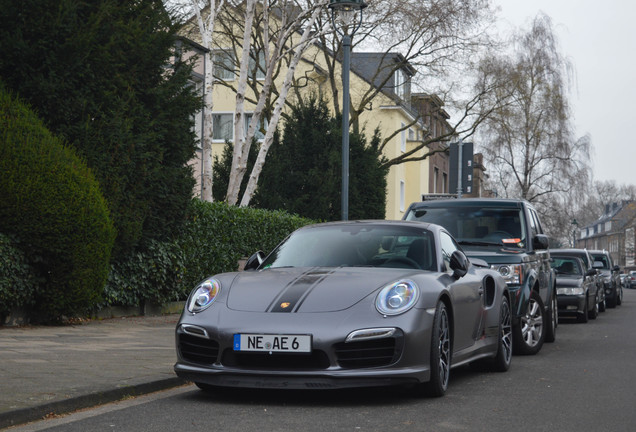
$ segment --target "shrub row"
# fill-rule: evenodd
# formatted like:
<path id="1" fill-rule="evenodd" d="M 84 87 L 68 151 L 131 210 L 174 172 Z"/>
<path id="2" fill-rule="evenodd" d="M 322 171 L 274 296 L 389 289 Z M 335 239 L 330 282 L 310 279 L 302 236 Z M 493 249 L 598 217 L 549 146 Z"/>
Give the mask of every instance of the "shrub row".
<path id="1" fill-rule="evenodd" d="M 186 224 L 180 236 L 174 242 L 152 242 L 146 250 L 132 254 L 129 258 L 112 267 L 104 293 L 105 305 L 137 306 L 145 303 L 164 304 L 170 301 L 184 300 L 195 285 L 209 275 L 237 270 L 239 260 L 259 250 L 267 253 L 294 230 L 313 221 L 283 212 L 229 206 L 223 202 L 208 203 L 194 198 L 188 208 Z"/>

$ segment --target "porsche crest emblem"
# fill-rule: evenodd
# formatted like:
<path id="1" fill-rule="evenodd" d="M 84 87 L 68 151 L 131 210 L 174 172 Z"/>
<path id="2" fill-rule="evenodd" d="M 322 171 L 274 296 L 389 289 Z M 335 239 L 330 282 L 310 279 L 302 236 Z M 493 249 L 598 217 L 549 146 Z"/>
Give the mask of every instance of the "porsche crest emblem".
<path id="1" fill-rule="evenodd" d="M 284 302 L 280 304 L 280 307 L 284 309 L 285 309 L 290 306 L 290 302 Z"/>

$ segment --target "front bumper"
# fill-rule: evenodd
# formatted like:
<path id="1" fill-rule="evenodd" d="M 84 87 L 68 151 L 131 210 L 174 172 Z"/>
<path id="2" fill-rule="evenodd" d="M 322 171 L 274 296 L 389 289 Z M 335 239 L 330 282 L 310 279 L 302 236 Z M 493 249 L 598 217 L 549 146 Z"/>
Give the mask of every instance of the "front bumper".
<path id="1" fill-rule="evenodd" d="M 363 319 L 354 312 L 344 311 L 322 314 L 286 314 L 266 313 L 260 314 L 222 310 L 207 315 L 184 314 L 176 329 L 177 362 L 173 367 L 178 376 L 193 382 L 219 386 L 262 388 L 317 389 L 395 385 L 426 382 L 430 380 L 430 336 L 432 331 L 433 315 L 429 310 L 412 310 L 400 316 L 384 318 L 375 312 L 377 319 Z M 280 334 L 308 334 L 312 336 L 312 352 L 308 354 L 264 352 L 254 353 L 234 351 L 234 333 Z M 396 328 L 392 336 L 344 343 L 348 336 L 357 329 Z M 223 322 L 223 328 L 216 326 L 217 322 Z"/>
<path id="2" fill-rule="evenodd" d="M 584 314 L 588 312 L 585 309 L 585 301 L 586 297 L 584 293 L 580 295 L 557 295 L 557 301 L 559 316 L 574 316 L 580 314 Z"/>

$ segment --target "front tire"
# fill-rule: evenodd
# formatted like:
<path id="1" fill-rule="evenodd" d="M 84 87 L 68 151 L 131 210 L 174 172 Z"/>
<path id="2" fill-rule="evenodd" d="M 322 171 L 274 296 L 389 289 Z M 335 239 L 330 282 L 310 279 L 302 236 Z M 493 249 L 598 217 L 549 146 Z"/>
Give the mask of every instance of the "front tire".
<path id="1" fill-rule="evenodd" d="M 587 323 L 588 321 L 588 311 L 589 303 L 587 297 L 588 296 L 586 296 L 584 309 L 582 314 L 579 314 L 577 317 L 577 322 L 582 323 Z"/>
<path id="2" fill-rule="evenodd" d="M 450 323 L 447 309 L 445 304 L 440 301 L 437 305 L 434 319 L 431 343 L 430 363 L 431 373 L 431 378 L 427 385 L 428 394 L 433 397 L 440 397 L 444 395 L 448 387 L 451 364 L 452 349 L 452 345 Z"/>
<path id="3" fill-rule="evenodd" d="M 514 353 L 522 355 L 534 355 L 540 351 L 544 342 L 546 334 L 545 317 L 545 311 L 543 303 L 540 296 L 536 291 L 532 291 L 528 303 L 525 314 L 521 316 L 519 324 L 513 327 L 513 331 Z"/>
<path id="4" fill-rule="evenodd" d="M 593 307 L 588 313 L 588 317 L 593 320 L 597 318 L 599 314 L 599 307 L 598 294 L 597 297 L 595 299 Z"/>
<path id="5" fill-rule="evenodd" d="M 547 316 L 548 324 L 545 339 L 546 342 L 550 343 L 555 342 L 556 338 L 556 331 L 558 324 L 558 308 L 556 296 L 556 289 L 553 289 L 552 295 L 550 301 L 550 306 L 547 312 Z"/>

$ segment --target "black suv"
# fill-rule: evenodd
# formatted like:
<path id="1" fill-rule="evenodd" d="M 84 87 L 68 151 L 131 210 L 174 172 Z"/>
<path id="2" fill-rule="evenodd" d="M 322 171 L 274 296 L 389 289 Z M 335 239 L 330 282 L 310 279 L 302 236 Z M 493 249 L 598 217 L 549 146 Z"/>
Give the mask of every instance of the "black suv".
<path id="1" fill-rule="evenodd" d="M 618 265 L 614 265 L 611 256 L 607 250 L 590 250 L 589 252 L 594 262 L 593 267 L 600 271 L 600 279 L 602 283 L 602 287 L 605 292 L 605 299 L 607 307 L 613 308 L 622 303 L 623 291 L 620 275 L 620 268 Z"/>
<path id="2" fill-rule="evenodd" d="M 501 274 L 507 282 L 512 298 L 514 352 L 518 354 L 536 354 L 545 342 L 555 341 L 558 321 L 558 312 L 555 286 L 556 278 L 551 268 L 548 237 L 544 233 L 535 209 L 525 200 L 505 199 L 468 198 L 466 199 L 436 200 L 426 201 L 411 204 L 403 219 L 424 221 L 444 226 L 455 238 L 469 257 L 482 259 Z"/>

